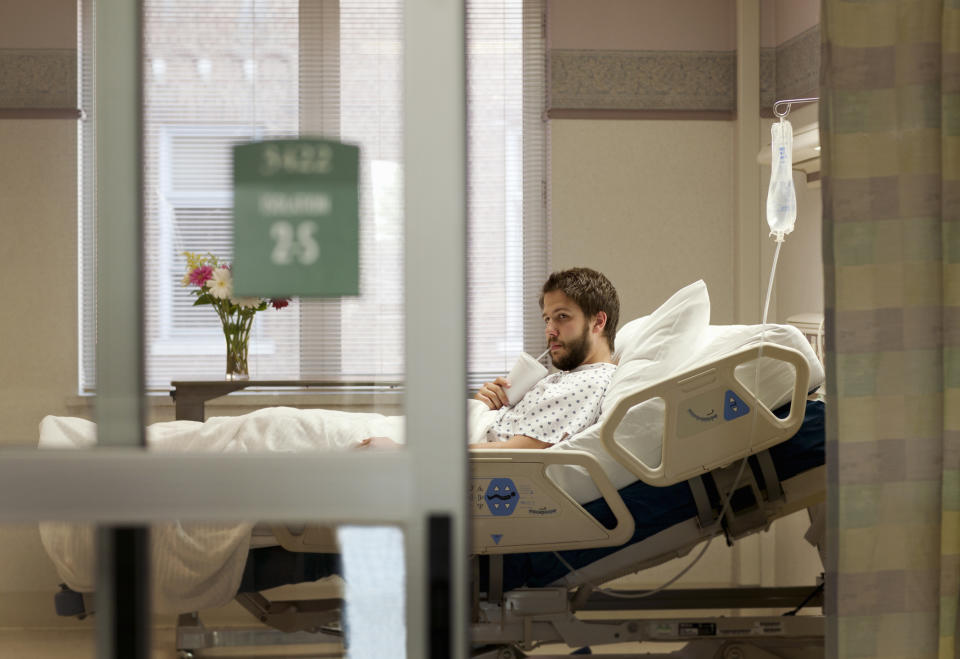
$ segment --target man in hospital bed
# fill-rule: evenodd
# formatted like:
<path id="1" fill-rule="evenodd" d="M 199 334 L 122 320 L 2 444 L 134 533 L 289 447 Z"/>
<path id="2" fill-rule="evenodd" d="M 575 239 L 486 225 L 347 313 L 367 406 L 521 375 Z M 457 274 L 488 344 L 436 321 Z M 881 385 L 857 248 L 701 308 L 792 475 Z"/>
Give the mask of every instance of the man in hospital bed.
<path id="1" fill-rule="evenodd" d="M 619 298 L 614 286 L 601 272 L 582 267 L 552 273 L 543 286 L 540 301 L 545 327 L 545 336 L 552 363 L 560 371 L 542 378 L 514 405 L 510 405 L 506 390 L 512 385 L 506 378 L 500 377 L 483 385 L 474 397 L 492 410 L 498 410 L 481 441 L 470 444 L 474 449 L 520 449 L 547 448 L 591 426 L 599 419 L 601 402 L 615 369 L 612 356 L 619 313 Z M 397 445 L 388 437 L 372 437 L 361 441 L 361 447 L 383 448 Z"/>

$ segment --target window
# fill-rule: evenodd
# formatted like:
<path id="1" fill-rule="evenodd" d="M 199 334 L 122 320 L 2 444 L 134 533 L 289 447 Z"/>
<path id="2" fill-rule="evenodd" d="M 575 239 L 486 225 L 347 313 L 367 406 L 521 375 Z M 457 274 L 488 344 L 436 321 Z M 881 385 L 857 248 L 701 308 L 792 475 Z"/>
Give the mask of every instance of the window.
<path id="1" fill-rule="evenodd" d="M 252 140 L 320 135 L 361 145 L 361 296 L 336 300 L 298 300 L 285 310 L 258 313 L 250 343 L 250 371 L 258 379 L 403 380 L 402 7 L 400 0 L 227 0 L 209 4 L 190 0 L 144 0 L 145 353 L 148 390 L 166 390 L 173 379 L 223 377 L 225 348 L 216 315 L 204 307 L 194 308 L 188 290 L 180 285 L 185 267 L 182 251 L 209 252 L 231 259 L 232 145 Z M 543 341 L 536 297 L 547 270 L 548 248 L 545 205 L 546 127 L 544 120 L 545 66 L 542 0 L 471 0 L 467 3 L 468 105 L 468 166 L 469 372 L 478 381 L 507 370 L 521 350 L 534 351 Z M 81 390 L 95 389 L 95 209 L 93 199 L 90 67 L 84 66 L 83 105 L 88 117 L 81 132 Z M 81 36 L 82 62 L 92 61 L 92 44 Z M 90 25 L 90 1 L 82 1 L 82 25 Z"/>

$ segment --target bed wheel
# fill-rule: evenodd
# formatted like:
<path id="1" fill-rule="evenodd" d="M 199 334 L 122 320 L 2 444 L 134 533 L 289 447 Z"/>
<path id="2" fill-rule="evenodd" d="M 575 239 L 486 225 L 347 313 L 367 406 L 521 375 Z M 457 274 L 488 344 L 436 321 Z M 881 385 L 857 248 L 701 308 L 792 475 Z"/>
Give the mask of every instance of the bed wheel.
<path id="1" fill-rule="evenodd" d="M 730 645 L 725 647 L 723 651 L 723 659 L 745 659 L 746 656 L 744 652 L 743 648 L 737 645 Z"/>
<path id="2" fill-rule="evenodd" d="M 195 655 L 191 651 L 187 650 L 178 650 L 178 659 L 194 659 Z"/>

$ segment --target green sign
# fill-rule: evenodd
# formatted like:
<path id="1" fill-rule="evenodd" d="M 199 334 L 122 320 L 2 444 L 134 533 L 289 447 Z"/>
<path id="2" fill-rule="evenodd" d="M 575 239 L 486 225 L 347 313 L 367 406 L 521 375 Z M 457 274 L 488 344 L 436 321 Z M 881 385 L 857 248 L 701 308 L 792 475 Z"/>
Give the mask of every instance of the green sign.
<path id="1" fill-rule="evenodd" d="M 255 142 L 234 147 L 234 292 L 236 296 L 283 297 L 335 297 L 359 294 L 358 147 L 322 139 L 301 139 Z"/>

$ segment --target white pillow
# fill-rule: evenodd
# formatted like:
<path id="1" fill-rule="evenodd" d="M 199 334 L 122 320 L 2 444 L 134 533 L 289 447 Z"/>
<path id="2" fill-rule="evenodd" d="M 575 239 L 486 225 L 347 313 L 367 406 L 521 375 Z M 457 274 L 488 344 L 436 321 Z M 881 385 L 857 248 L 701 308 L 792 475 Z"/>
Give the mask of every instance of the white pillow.
<path id="1" fill-rule="evenodd" d="M 706 286 L 703 280 L 699 280 L 678 291 L 651 314 L 631 321 L 620 328 L 616 334 L 613 360 L 620 365 L 637 359 L 660 360 L 678 352 L 677 337 L 684 343 L 692 336 L 697 335 L 709 324 L 710 304 Z"/>
<path id="2" fill-rule="evenodd" d="M 692 349 L 699 343 L 701 334 L 708 328 L 710 313 L 710 303 L 706 285 L 701 279 L 678 291 L 650 315 L 630 322 L 617 333 L 615 344 L 616 351 L 619 355 L 618 367 L 613 376 L 601 404 L 601 414 L 605 414 L 626 395 L 663 379 L 676 372 L 681 364 L 686 361 Z"/>
<path id="3" fill-rule="evenodd" d="M 653 313 L 624 325 L 617 334 L 615 344 L 620 361 L 601 404 L 601 420 L 607 416 L 611 408 L 623 397 L 662 380 L 678 371 L 679 366 L 688 359 L 691 352 L 700 343 L 700 336 L 708 326 L 710 310 L 709 296 L 704 282 L 700 279 L 677 292 Z M 659 463 L 659 446 L 663 423 L 663 401 L 655 400 L 633 408 L 615 432 L 617 441 L 624 443 L 646 462 L 656 457 L 652 464 Z M 617 488 L 637 480 L 632 474 L 613 459 L 603 447 L 600 437 L 599 422 L 565 441 L 546 450 L 580 450 L 589 452 L 598 460 Z M 558 484 L 580 503 L 599 497 L 599 493 L 583 469 L 575 467 L 553 467 L 548 468 L 548 473 L 557 480 Z M 633 442 L 634 438 L 648 439 L 653 432 L 657 436 L 651 451 L 644 452 Z M 634 416 L 634 411 L 642 407 L 649 413 L 659 404 L 660 412 L 652 422 L 646 413 L 641 417 Z M 622 436 L 626 431 L 629 435 L 626 442 Z"/>

